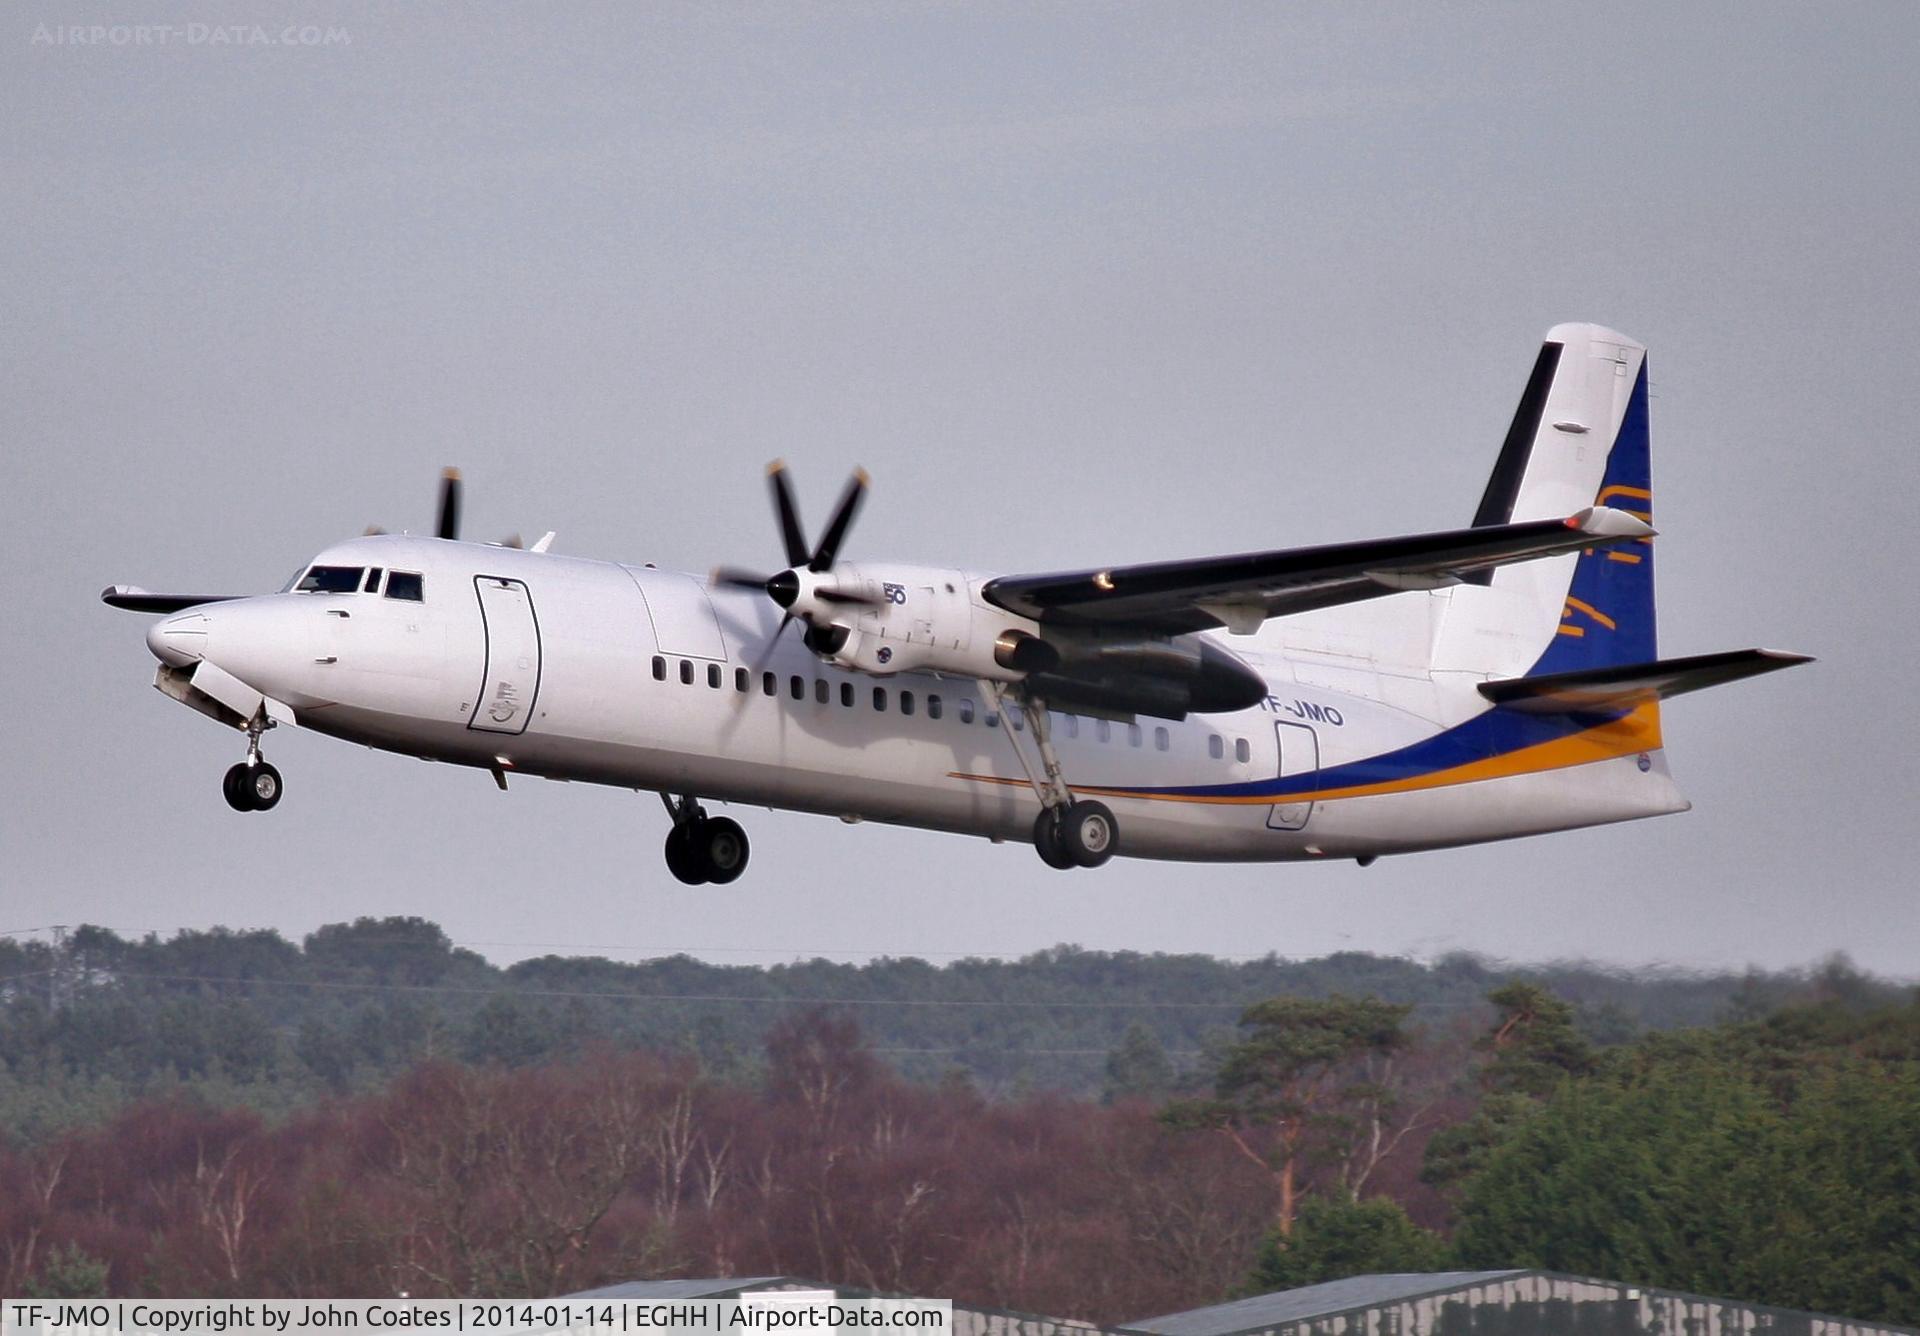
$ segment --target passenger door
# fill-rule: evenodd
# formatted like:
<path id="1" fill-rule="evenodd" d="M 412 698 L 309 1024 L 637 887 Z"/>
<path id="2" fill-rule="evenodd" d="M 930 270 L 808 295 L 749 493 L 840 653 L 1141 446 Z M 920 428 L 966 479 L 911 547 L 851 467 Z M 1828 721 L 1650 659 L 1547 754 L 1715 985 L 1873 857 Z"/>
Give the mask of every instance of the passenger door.
<path id="1" fill-rule="evenodd" d="M 539 691 L 541 658 L 538 624 L 530 592 L 523 581 L 489 576 L 475 576 L 474 581 L 483 618 L 486 646 L 486 665 L 481 694 L 468 725 L 472 729 L 515 735 L 523 733 L 530 722 Z"/>
<path id="2" fill-rule="evenodd" d="M 1287 722 L 1276 722 L 1276 730 L 1279 758 L 1279 774 L 1282 779 L 1315 773 L 1319 768 L 1317 733 L 1311 726 Z M 1271 829 L 1294 831 L 1303 829 L 1310 819 L 1314 804 L 1308 802 L 1283 802 L 1272 805 L 1266 825 Z"/>

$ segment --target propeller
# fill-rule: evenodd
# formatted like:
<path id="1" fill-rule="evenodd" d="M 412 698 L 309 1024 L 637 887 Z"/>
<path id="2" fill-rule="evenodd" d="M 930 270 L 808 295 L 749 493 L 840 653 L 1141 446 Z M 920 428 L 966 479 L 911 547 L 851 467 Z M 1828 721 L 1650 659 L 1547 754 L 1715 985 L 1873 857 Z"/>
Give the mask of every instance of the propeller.
<path id="1" fill-rule="evenodd" d="M 828 610 L 844 606 L 878 606 L 881 600 L 859 589 L 841 589 L 832 574 L 839 553 L 867 491 L 871 479 L 864 469 L 856 468 L 817 544 L 809 551 L 784 461 L 777 460 L 768 466 L 768 476 L 788 569 L 769 575 L 734 567 L 718 567 L 711 576 L 713 584 L 760 590 L 782 609 L 782 617 L 773 639 L 775 643 L 790 623 L 798 620 L 807 624 L 806 643 L 817 654 L 833 654 L 845 643 L 848 632 L 827 618 Z"/>
<path id="2" fill-rule="evenodd" d="M 455 541 L 459 538 L 462 503 L 462 476 L 457 468 L 447 467 L 442 472 L 434 534 L 438 538 Z M 523 549 L 525 545 L 520 534 L 516 533 L 490 545 L 513 549 Z M 533 551 L 543 553 L 547 551 L 555 535 L 549 533 L 533 546 Z M 389 531 L 377 524 L 370 524 L 362 531 L 365 536 L 383 535 Z"/>
<path id="3" fill-rule="evenodd" d="M 462 482 L 458 469 L 450 467 L 443 470 L 436 525 L 436 536 L 441 539 L 458 540 Z"/>

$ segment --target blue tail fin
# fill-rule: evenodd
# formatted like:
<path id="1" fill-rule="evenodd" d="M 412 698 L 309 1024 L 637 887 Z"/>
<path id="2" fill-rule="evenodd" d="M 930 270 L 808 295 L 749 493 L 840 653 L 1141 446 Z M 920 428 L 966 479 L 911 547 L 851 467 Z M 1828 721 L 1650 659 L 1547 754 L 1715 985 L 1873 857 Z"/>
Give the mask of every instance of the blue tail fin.
<path id="1" fill-rule="evenodd" d="M 1530 672 L 1535 675 L 1650 662 L 1658 659 L 1654 578 L 1654 548 L 1650 538 L 1584 552 L 1577 558 L 1556 634 Z M 1610 451 L 1595 503 L 1621 509 L 1652 523 L 1652 494 L 1646 358 L 1642 355 L 1631 394 Z"/>

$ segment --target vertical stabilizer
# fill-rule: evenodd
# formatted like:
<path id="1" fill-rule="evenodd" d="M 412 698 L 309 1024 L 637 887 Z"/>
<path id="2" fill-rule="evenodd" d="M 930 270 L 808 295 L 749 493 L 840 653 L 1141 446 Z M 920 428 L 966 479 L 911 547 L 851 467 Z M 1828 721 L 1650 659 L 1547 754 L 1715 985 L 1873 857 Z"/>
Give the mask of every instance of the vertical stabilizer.
<path id="1" fill-rule="evenodd" d="M 1556 326 L 1546 337 L 1474 518 L 1475 526 L 1566 516 L 1590 505 L 1603 504 L 1651 521 L 1652 506 L 1645 347 L 1626 336 L 1594 324 Z M 1434 668 L 1513 677 L 1645 662 L 1657 659 L 1652 541 L 1642 540 L 1503 568 L 1452 591 L 1436 648 Z"/>

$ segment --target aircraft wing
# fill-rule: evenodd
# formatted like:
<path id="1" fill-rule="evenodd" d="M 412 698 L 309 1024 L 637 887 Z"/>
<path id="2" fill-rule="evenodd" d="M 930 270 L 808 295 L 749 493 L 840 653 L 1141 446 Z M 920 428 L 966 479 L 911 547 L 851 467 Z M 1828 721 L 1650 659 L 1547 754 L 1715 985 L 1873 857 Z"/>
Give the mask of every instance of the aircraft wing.
<path id="1" fill-rule="evenodd" d="M 107 587 L 101 594 L 102 601 L 110 606 L 139 612 L 154 613 L 172 613 L 189 607 L 241 598 L 245 595 L 192 595 L 157 593 L 134 586 L 115 585 Z"/>
<path id="2" fill-rule="evenodd" d="M 1053 574 L 1004 576 L 989 581 L 981 592 L 997 606 L 1044 623 L 1133 625 L 1167 635 L 1225 627 L 1248 634 L 1266 619 L 1412 590 L 1441 588 L 1459 582 L 1464 574 L 1506 564 L 1653 536 L 1654 529 L 1625 512 L 1596 505 L 1563 519 L 1522 522 L 1349 543 Z"/>

